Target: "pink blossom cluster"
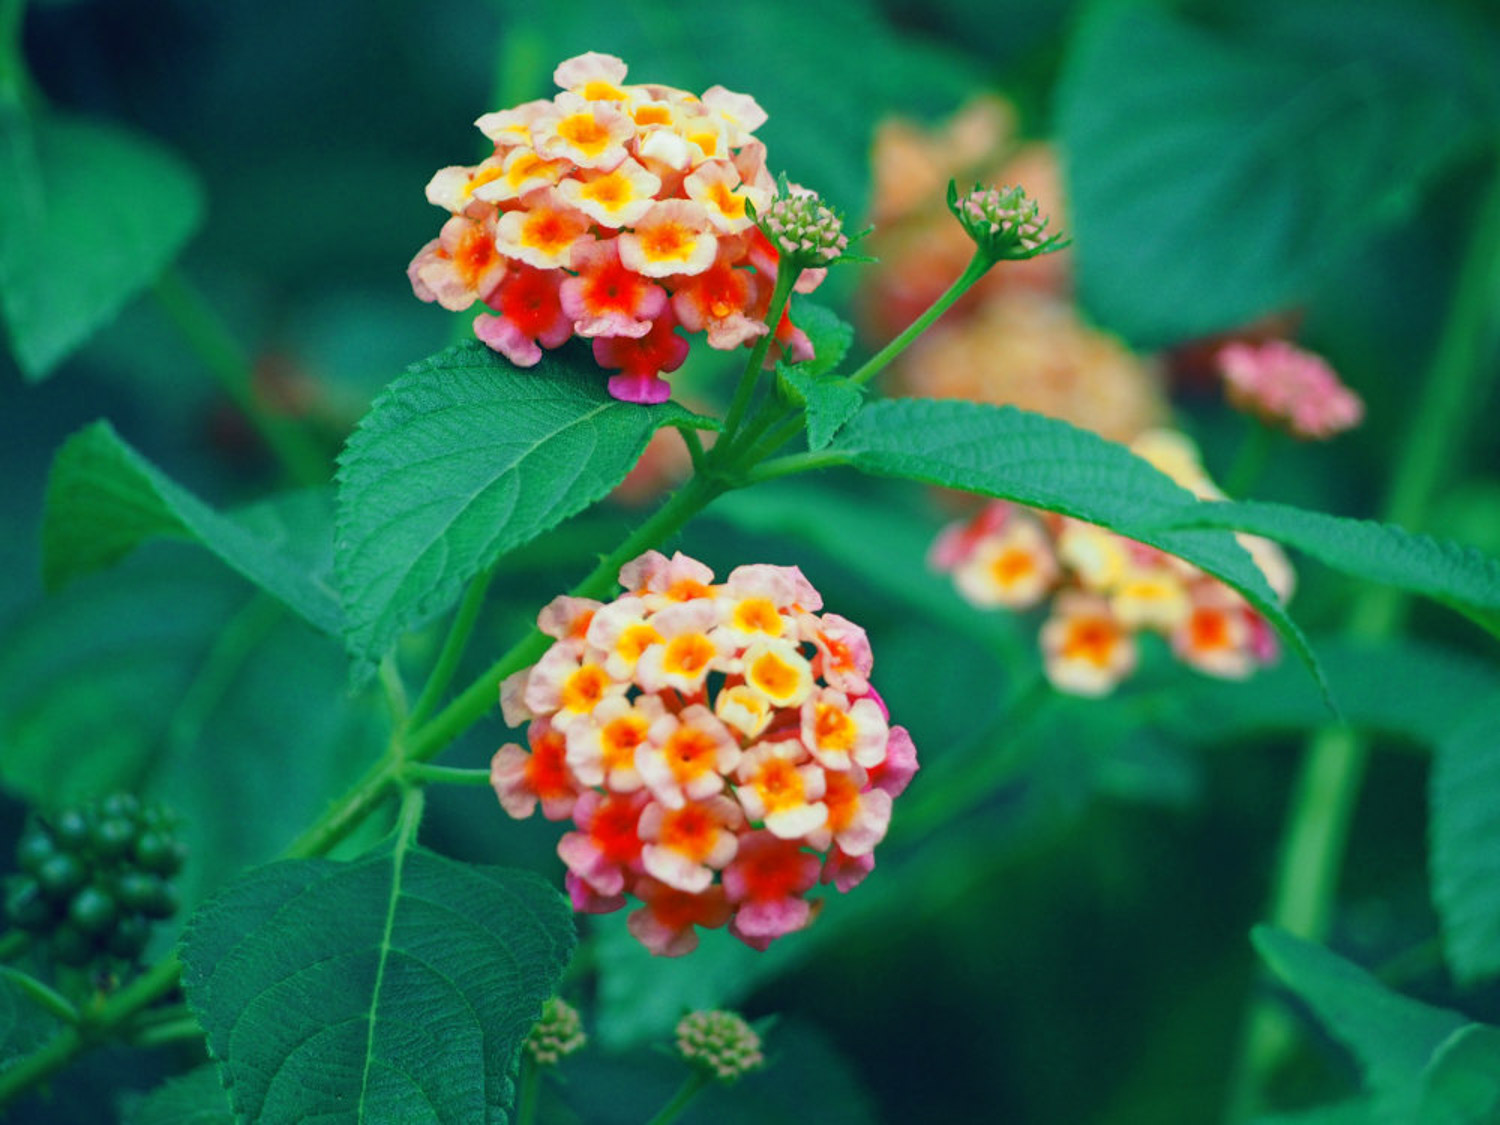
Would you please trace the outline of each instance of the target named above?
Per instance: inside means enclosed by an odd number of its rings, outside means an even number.
[[[1048,603],[1048,615],[1039,632],[1045,673],[1056,689],[1095,697],[1112,691],[1138,665],[1138,634],[1149,631],[1165,637],[1177,658],[1201,672],[1222,678],[1243,679],[1278,655],[1277,637],[1264,618],[1233,589],[1183,560],[1085,521],[1001,501],[993,501],[971,518],[943,529],[929,557],[934,567],[951,573],[958,591],[976,607],[1022,610]],[[1186,436],[1170,431],[1147,431],[1131,448],[1201,497],[1217,496]],[[1240,535],[1241,542],[1283,601],[1290,595],[1294,575],[1279,547],[1267,540]]]
[[[539,661],[501,684],[501,705],[510,726],[526,725],[527,747],[507,743],[492,757],[491,782],[506,813],[524,819],[540,805],[544,817],[573,823],[558,845],[571,901],[579,912],[609,913],[637,899],[627,927],[653,953],[676,957],[697,947],[697,927],[721,927],[758,950],[811,922],[818,906],[804,897],[821,881],[849,891],[874,868],[873,850],[887,832],[893,803],[918,769],[915,746],[903,727],[891,726],[884,703],[869,682],[873,656],[862,628],[822,607],[822,598],[795,566],[739,566],[720,584],[706,565],[678,553],[669,559],[654,550],[623,566],[618,579],[625,592],[611,602],[563,596],[540,613],[538,625],[554,641]]]
[[[690,346],[678,329],[705,333],[710,347],[729,350],[763,337],[780,255],[751,217],[772,204],[777,187],[766,166],[766,148],[752,133],[767,117],[753,98],[715,85],[700,97],[669,86],[624,84],[627,66],[614,56],[591,52],[565,61],[553,72],[561,94],[481,116],[475,123],[495,147],[478,165],[444,167],[427,185],[427,198],[450,213],[438,237],[420,249],[407,271],[416,296],[457,311],[481,302],[490,309],[474,321],[476,336],[518,366],[528,367],[572,337],[588,339],[599,366],[619,372],[608,381],[612,396],[634,402],[665,402],[671,390],[663,375],[680,367]],[[809,338],[783,315],[774,333],[768,363],[780,352],[800,361],[813,355]],[[817,287],[824,271],[808,270],[797,279],[799,293]]]
[[[1270,339],[1258,344],[1238,342],[1227,345],[1218,352],[1215,360],[1222,375],[1228,397],[1237,408],[1255,414],[1303,439],[1326,440],[1361,423],[1364,411],[1363,401],[1341,381],[1325,360],[1282,339]]]

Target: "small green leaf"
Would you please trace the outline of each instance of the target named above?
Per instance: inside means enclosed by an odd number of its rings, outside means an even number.
[[[449,607],[469,579],[491,566],[505,554],[605,496],[633,467],[652,434],[662,426],[713,425],[674,403],[646,406],[611,399],[600,370],[573,369],[551,354],[533,369],[517,369],[478,342],[460,344],[413,366],[378,399],[350,439],[340,459],[339,514],[334,566],[348,619],[346,640],[355,657],[376,661],[405,632]]]
[[[796,365],[796,369],[810,376],[820,376],[832,372],[843,361],[853,342],[855,333],[852,326],[827,307],[812,302],[799,300],[794,302],[792,312],[794,322],[809,338],[814,350],[814,358]]]
[[[1221,502],[1202,505],[1163,526],[1182,528],[1233,528],[1276,539],[1350,575],[1384,583],[1433,598],[1462,613],[1496,636],[1500,636],[1500,561],[1469,547],[1403,530],[1395,525],[1345,518],[1264,502]]]
[[[1468,1022],[1456,1013],[1426,1005],[1392,992],[1363,969],[1317,945],[1280,930],[1262,926],[1253,931],[1253,941],[1262,958],[1289,989],[1307,1004],[1332,1035],[1351,1049],[1359,1061],[1382,1122],[1404,1125],[1415,1120],[1422,1074],[1441,1045]]]
[[[1227,532],[1178,528],[1193,522],[1203,504],[1161,472],[1120,445],[1056,419],[1010,407],[951,400],[895,399],[869,403],[836,436],[828,449],[854,468],[877,475],[900,477],[1010,500],[1099,524],[1191,562],[1236,589],[1290,642],[1326,692],[1326,683],[1309,646],[1244,548]]]
[[[1500,690],[1449,716],[1449,734],[1437,745],[1430,785],[1431,819],[1430,865],[1434,901],[1442,921],[1446,955],[1457,976],[1468,981],[1500,974]]]
[[[11,111],[0,113],[0,307],[19,366],[28,379],[40,380],[157,278],[199,224],[203,193],[191,171],[179,159],[149,139],[107,126],[54,116],[28,118]]]
[[[1057,91],[1057,123],[1069,170],[1068,197],[1077,249],[1080,300],[1097,321],[1141,346],[1155,346],[1240,325],[1268,311],[1303,301],[1345,255],[1414,204],[1425,184],[1495,126],[1495,83],[1486,48],[1494,40],[1478,20],[1467,22],[1451,8],[1387,0],[1325,0],[1317,4],[1274,2],[1239,5],[1214,28],[1193,23],[1160,4],[1093,4],[1073,37]]]
[[[1461,1029],[1440,1046],[1424,1073],[1416,1125],[1491,1125],[1500,1119],[1500,1029],[1482,1025],[1472,1024]]]
[[[793,404],[805,407],[808,447],[814,451],[824,449],[837,433],[862,407],[866,388],[845,378],[814,376],[798,366],[777,365],[778,381],[785,395]]]
[[[238,573],[273,596],[317,628],[337,637],[342,631],[342,613],[327,580],[331,564],[327,504],[321,494],[310,493],[278,500],[230,517],[218,513],[171,480],[122,440],[107,421],[96,422],[70,437],[55,456],[48,482],[42,529],[43,577],[53,591],[79,576],[112,565],[144,541],[162,537],[186,538],[201,545]]]
[[[235,1125],[235,1119],[216,1067],[205,1065],[167,1081],[131,1106],[124,1115],[125,1125]]]
[[[555,988],[575,943],[570,910],[560,894],[529,872],[460,864],[417,847],[400,844],[348,864],[319,859],[280,862],[250,872],[197,912],[182,940],[183,982],[189,1004],[200,1019],[240,1121],[319,1121],[329,1124],[379,1121],[504,1123],[515,1096],[513,1076],[521,1043]]]

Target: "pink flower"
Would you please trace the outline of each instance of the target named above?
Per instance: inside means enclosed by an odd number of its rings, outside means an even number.
[[[1217,360],[1230,401],[1240,409],[1250,411],[1302,438],[1324,440],[1358,425],[1364,416],[1362,399],[1341,382],[1331,367],[1320,357],[1280,339],[1271,339],[1257,346],[1243,343],[1229,344],[1218,352]]]
[[[815,855],[802,851],[799,842],[784,840],[766,831],[751,832],[741,839],[739,853],[723,874],[723,885],[728,898],[737,908],[731,923],[731,932],[754,948],[765,949],[774,939],[805,927],[813,917],[812,905],[802,897],[818,880],[821,864]]]

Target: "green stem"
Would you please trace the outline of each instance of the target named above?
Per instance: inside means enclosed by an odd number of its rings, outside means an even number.
[[[459,606],[440,653],[407,722],[410,727],[420,724],[432,713],[450,684],[483,608],[487,591],[494,572],[492,568],[471,581]]]
[[[8,979],[54,1016],[65,1023],[72,1024],[78,1022],[80,1018],[78,1010],[73,1003],[41,981],[27,973],[8,967],[0,966],[0,978]]]
[[[718,455],[717,462],[722,464],[732,446],[755,386],[758,382],[764,360],[781,318],[785,311],[800,271],[789,267],[784,267],[778,271],[766,319],[768,331],[756,340],[735,391],[725,421],[723,433],[713,452]]]
[[[521,1060],[516,1117],[516,1125],[534,1125],[540,1098],[541,1083],[541,1069],[530,1056],[529,1052],[523,1050]]]
[[[858,384],[867,383],[958,300],[996,263],[982,252],[977,251],[963,272],[935,302],[893,340],[849,377],[851,382]]]
[[[1246,419],[1246,432],[1233,461],[1224,478],[1224,490],[1229,496],[1240,498],[1249,495],[1261,477],[1268,462],[1277,434],[1258,418],[1251,417]]]
[[[329,461],[304,431],[267,411],[255,391],[252,365],[226,325],[204,298],[175,267],[168,267],[156,282],[153,290],[159,303],[194,352],[265,441],[290,478],[304,486],[327,484],[331,477]]]
[[[32,98],[32,85],[24,60],[21,42],[26,0],[0,0],[0,106],[24,108]]]
[[[1461,454],[1473,420],[1470,404],[1480,401],[1495,337],[1494,298],[1500,287],[1500,169],[1498,165],[1476,218],[1444,327],[1422,386],[1423,392],[1383,512],[1384,519],[1416,531]],[[1315,942],[1325,937],[1331,922],[1351,824],[1368,762],[1369,744],[1359,733],[1337,726],[1323,730],[1309,742],[1293,792],[1274,882],[1270,919],[1277,926]],[[1229,1121],[1247,1120],[1258,1110],[1270,1077],[1295,1045],[1298,1029],[1286,1009],[1260,996],[1248,1012],[1237,1069],[1230,1089]],[[1395,587],[1373,586],[1362,589],[1351,610],[1347,632],[1364,640],[1391,636],[1403,626],[1410,599]]]
[[[150,1025],[132,1030],[128,1037],[131,1045],[139,1047],[153,1047],[193,1039],[202,1039],[204,1032],[197,1019],[187,1012],[181,1012],[168,1020],[153,1021]]]
[[[408,741],[410,761],[428,761],[497,704],[499,682],[538,659],[551,643],[551,639],[535,630],[498,660],[436,716],[412,732]],[[723,491],[724,486],[697,475],[680,487],[667,501],[570,591],[574,597],[606,597],[613,589],[621,566],[674,535],[695,515]]]
[[[450,767],[420,762],[413,762],[406,765],[402,774],[402,780],[407,783],[424,785],[433,783],[469,786],[487,786],[491,783],[490,772],[486,769]]]
[[[648,1123],[648,1125],[670,1125],[683,1111],[711,1081],[706,1071],[695,1069],[674,1095]]]

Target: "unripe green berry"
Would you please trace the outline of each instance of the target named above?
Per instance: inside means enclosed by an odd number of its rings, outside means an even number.
[[[21,869],[32,875],[38,874],[42,865],[56,853],[56,848],[50,836],[42,830],[34,829],[23,836],[17,847],[17,860]]]
[[[147,830],[135,840],[133,852],[137,862],[145,869],[166,876],[174,875],[180,870],[185,858],[186,850],[181,844],[159,831]]]
[[[80,810],[70,809],[59,814],[53,823],[53,835],[58,845],[66,851],[79,851],[89,842],[90,830],[89,821]]]
[[[117,904],[113,897],[97,887],[92,885],[84,887],[73,899],[68,910],[69,920],[81,930],[93,934],[102,934],[111,928],[118,914]]]
[[[27,878],[15,881],[10,887],[6,900],[6,914],[15,926],[29,932],[40,932],[49,927],[53,919],[53,908],[34,879]]]
[[[139,818],[141,811],[140,801],[132,794],[128,793],[115,793],[106,797],[100,804],[99,808],[102,815],[107,818],[118,818],[134,822]]]
[[[110,817],[101,821],[95,825],[91,835],[92,842],[99,855],[107,859],[113,859],[126,855],[136,840],[137,830],[133,822],[121,817]]]
[[[37,873],[37,880],[43,892],[53,900],[65,900],[84,884],[88,874],[81,862],[71,854],[57,853],[43,863]]]

